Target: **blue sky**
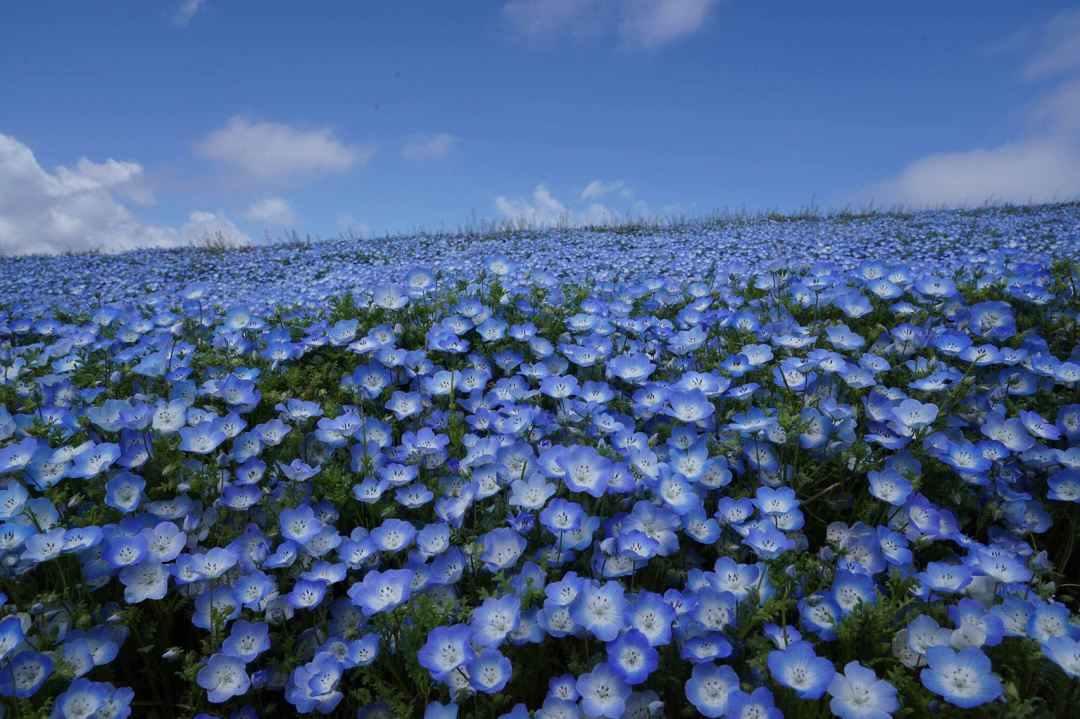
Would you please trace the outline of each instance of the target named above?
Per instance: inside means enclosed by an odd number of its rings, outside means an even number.
[[[366,234],[457,226],[470,218],[588,221],[614,215],[706,214],[716,210],[882,205],[971,205],[996,201],[1048,200],[1080,196],[1080,13],[1065,3],[966,2],[830,3],[685,0],[518,0],[494,2],[286,2],[227,0],[43,2],[5,4],[0,41],[0,249],[9,252],[178,244],[211,230],[257,241],[290,228],[327,237],[349,226]]]

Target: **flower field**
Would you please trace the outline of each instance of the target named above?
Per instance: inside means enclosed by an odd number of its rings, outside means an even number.
[[[4,258],[0,274],[0,718],[210,717],[245,719],[297,716],[548,719],[676,717],[885,719],[889,717],[1074,717],[1080,714],[1080,342],[1080,205],[853,217],[743,220],[649,228],[575,229],[330,241],[215,252],[197,249]]]

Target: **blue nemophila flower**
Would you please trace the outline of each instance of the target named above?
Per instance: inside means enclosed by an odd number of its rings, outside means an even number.
[[[547,696],[570,701],[577,701],[580,696],[577,690],[576,685],[577,678],[571,674],[568,674],[551,678],[548,684],[548,691]]]
[[[627,556],[636,562],[647,561],[653,557],[659,548],[659,542],[651,538],[643,531],[632,529],[624,532],[620,532],[616,539],[617,552],[621,555]]]
[[[409,546],[416,535],[416,529],[412,524],[406,521],[391,518],[384,521],[382,525],[372,530],[370,534],[371,540],[380,551],[393,553],[405,549]]]
[[[157,557],[147,556],[137,563],[125,566],[119,573],[119,580],[125,586],[124,597],[126,602],[130,604],[138,603],[147,599],[160,600],[164,598],[168,590],[168,581],[169,575],[161,561]]]
[[[299,547],[296,542],[290,540],[286,540],[279,545],[274,552],[267,557],[262,566],[267,569],[276,569],[291,566],[296,559],[299,553]]]
[[[700,714],[710,718],[721,717],[728,711],[730,694],[739,689],[739,679],[731,667],[708,662],[695,664],[691,677],[685,684],[686,698]]]
[[[328,582],[321,580],[299,579],[294,585],[292,589],[285,597],[286,601],[295,609],[310,609],[320,604],[326,593]]]
[[[314,509],[307,505],[303,505],[294,509],[282,510],[279,517],[281,528],[282,536],[301,545],[305,544],[323,528],[323,523],[315,517]]]
[[[630,628],[606,646],[609,666],[630,685],[642,684],[659,664],[659,655],[647,636],[637,629]]]
[[[818,699],[824,694],[835,674],[835,670],[831,662],[826,658],[817,656],[809,642],[801,641],[790,644],[785,649],[770,651],[767,661],[770,672],[775,680],[783,686],[793,689],[801,699]]]
[[[56,698],[52,714],[63,719],[84,719],[95,715],[104,705],[112,686],[104,683],[93,682],[83,678],[76,678],[65,691]]]
[[[576,688],[579,695],[581,708],[588,716],[615,719],[624,716],[626,701],[632,692],[628,683],[606,663],[600,663],[590,672],[582,675],[577,679]]]
[[[581,445],[576,445],[557,455],[556,463],[563,473],[563,480],[571,491],[585,493],[597,498],[603,496],[607,487],[607,483],[613,473],[613,463],[601,455],[592,447]]]
[[[191,427],[185,427],[178,429],[181,437],[180,449],[199,454],[208,454],[222,444],[228,437],[215,420],[204,420]]]
[[[379,654],[380,642],[379,634],[369,633],[358,639],[354,640],[348,644],[348,650],[344,661],[347,667],[366,666],[372,664]]]
[[[660,479],[655,488],[656,493],[668,507],[678,515],[683,516],[701,507],[701,500],[694,491],[690,483],[677,474],[665,467],[660,469]]]
[[[416,509],[430,502],[434,499],[434,495],[424,484],[416,483],[406,487],[400,487],[395,490],[395,501],[407,508],[412,509]]]
[[[795,547],[795,542],[787,538],[785,534],[777,529],[771,527],[763,531],[756,527],[751,527],[742,542],[747,546],[759,557],[766,560],[774,559],[791,549]]]
[[[741,498],[737,499],[729,497],[722,497],[718,503],[718,509],[714,516],[723,524],[740,525],[753,515],[754,507],[750,498]]]
[[[728,657],[732,654],[733,648],[721,632],[717,631],[706,631],[702,629],[695,629],[696,633],[689,637],[682,645],[680,652],[680,657],[694,664],[704,663]]]
[[[914,430],[923,428],[933,423],[937,416],[939,411],[938,407],[932,403],[921,403],[913,399],[907,399],[892,408],[892,413],[897,423],[907,430]]]
[[[894,506],[902,506],[913,489],[910,481],[895,469],[886,469],[880,472],[871,471],[867,473],[870,486],[869,491],[874,497]]]
[[[667,404],[663,411],[667,415],[685,423],[696,423],[706,419],[712,415],[714,408],[705,393],[700,390],[674,390],[668,395]]]
[[[213,580],[218,578],[237,563],[238,559],[236,552],[228,548],[215,547],[206,552],[191,555],[190,564],[192,570],[204,579]]]
[[[22,643],[25,637],[25,631],[22,624],[22,618],[16,615],[9,615],[0,621],[0,661],[4,660],[18,646]]]
[[[827,691],[832,698],[829,705],[832,712],[842,719],[887,719],[900,707],[896,688],[887,682],[878,678],[874,671],[854,661],[848,663],[843,674],[836,674],[829,685]]]
[[[652,363],[647,355],[637,353],[635,354],[614,356],[606,365],[607,371],[614,376],[633,385],[643,383],[656,370],[656,365]]]
[[[365,616],[369,616],[386,611],[391,611],[408,600],[411,595],[411,583],[414,577],[414,571],[407,569],[381,571],[368,571],[361,582],[353,583],[348,592],[353,604],[361,608]]]
[[[801,641],[801,634],[794,626],[786,626],[782,627],[772,623],[766,623],[763,627],[763,632],[768,639],[779,649],[784,649],[789,645],[796,642]]]
[[[285,697],[295,708],[297,712],[304,713],[315,711],[325,714],[332,713],[343,698],[342,692],[335,690],[342,675],[343,665],[333,654],[324,651],[319,653],[309,662],[295,668],[285,687]]]
[[[738,602],[734,594],[726,591],[718,591],[710,586],[705,586],[695,592],[696,606],[690,616],[702,625],[706,630],[715,631],[722,631],[735,620]]]
[[[12,697],[23,699],[33,696],[53,672],[54,665],[52,660],[47,655],[27,650],[5,659],[5,671],[0,672],[0,696]]]
[[[775,489],[765,486],[761,486],[756,491],[756,497],[750,501],[766,516],[778,516],[790,512],[799,506],[800,502],[796,499],[794,490],[788,487],[780,487]]]
[[[238,657],[246,664],[252,662],[262,653],[270,649],[269,629],[268,625],[262,622],[253,623],[242,620],[233,623],[229,637],[224,640],[221,647],[221,652],[226,655]]]
[[[128,472],[120,472],[106,483],[105,488],[106,492],[105,504],[126,513],[135,510],[142,498],[142,493],[147,483],[143,478]]]
[[[241,610],[242,605],[232,588],[226,585],[208,589],[199,594],[195,601],[195,610],[192,616],[191,623],[195,626],[208,631],[212,630],[212,624],[219,627],[237,617]]]
[[[384,405],[384,407],[394,413],[398,420],[403,420],[420,412],[422,404],[422,395],[419,393],[409,393],[397,391],[391,397]]]
[[[417,549],[427,557],[443,554],[450,546],[450,528],[446,523],[441,521],[426,525],[420,529],[416,536]]]
[[[444,705],[438,702],[431,702],[425,709],[424,719],[456,719],[458,712],[458,705],[452,702],[448,704]]]
[[[830,594],[845,615],[853,611],[861,605],[873,605],[876,601],[876,592],[873,578],[865,574],[838,569],[835,575]]]
[[[837,626],[842,620],[844,612],[831,594],[816,593],[800,600],[797,605],[800,613],[800,627],[805,631],[815,634],[824,641],[833,641],[837,638],[836,631]]]
[[[418,652],[417,657],[419,664],[430,672],[433,679],[442,682],[450,673],[472,661],[474,654],[470,644],[472,632],[469,626],[462,624],[437,627],[429,632],[425,643]]]
[[[623,615],[627,605],[622,584],[616,581],[611,581],[601,584],[593,580],[585,581],[570,606],[570,617],[578,624],[602,641],[608,642],[616,638],[623,626]]]
[[[530,510],[537,510],[544,506],[548,499],[555,494],[557,488],[555,484],[548,482],[542,474],[537,473],[530,476],[527,480],[517,479],[511,483],[511,491],[507,503],[512,506],[520,506]]]
[[[487,647],[497,647],[505,640],[508,635],[519,627],[521,622],[521,603],[519,599],[511,594],[500,598],[488,598],[472,612],[469,622],[472,632],[472,643]]]
[[[624,616],[629,625],[643,634],[653,646],[661,646],[670,643],[672,623],[676,616],[676,609],[660,595],[652,592],[643,591],[638,593],[633,602],[625,609]]]
[[[948,645],[952,633],[946,628],[942,628],[930,615],[920,615],[906,627],[906,637],[907,649],[918,657],[922,657],[930,647],[935,646]]]
[[[285,418],[295,422],[302,423],[308,420],[319,417],[323,415],[323,411],[321,407],[317,402],[311,401],[305,401],[294,398],[288,398],[285,403],[280,403],[274,407]]]
[[[1040,642],[1044,642],[1049,638],[1055,636],[1068,636],[1075,639],[1080,639],[1080,627],[1070,620],[1070,611],[1063,603],[1054,601],[1046,602],[1035,600],[1034,610],[1028,618],[1026,630],[1027,636]]]
[[[74,677],[81,677],[90,671],[95,665],[93,654],[93,648],[88,640],[84,638],[72,638],[65,641],[59,652],[59,658],[70,671]]]
[[[1025,583],[1031,580],[1033,575],[1022,560],[1011,552],[1006,550],[976,548],[974,552],[973,564],[986,575],[1001,583]]]
[[[510,660],[494,648],[485,648],[470,661],[466,668],[470,687],[478,692],[492,694],[501,691],[512,676],[512,668]]]
[[[924,687],[941,696],[948,702],[962,708],[970,708],[990,702],[1000,696],[1003,690],[1001,682],[991,671],[991,661],[980,649],[973,647],[964,648],[958,652],[946,646],[933,646],[926,650],[926,660],[929,666],[920,672],[920,680]]]
[[[1050,636],[1041,643],[1043,654],[1060,667],[1068,676],[1074,680],[1080,679],[1080,639],[1063,635]]]
[[[31,534],[25,541],[21,559],[39,563],[51,560],[59,556],[64,549],[66,531],[62,528],[55,528],[41,533]]]
[[[287,465],[279,461],[277,465],[281,472],[287,479],[297,482],[303,482],[318,474],[321,468],[318,464],[313,467],[309,465],[297,457]]]
[[[775,706],[775,699],[767,687],[758,687],[748,694],[736,688],[728,696],[727,712],[725,716],[731,719],[783,719],[783,712]]]
[[[526,548],[528,542],[519,534],[510,528],[499,528],[487,533],[483,538],[483,548],[478,558],[483,562],[487,571],[494,572],[514,566]]]
[[[556,498],[547,504],[539,515],[540,522],[550,531],[556,535],[566,532],[573,532],[580,529],[586,513],[580,504],[568,501],[562,498]]]
[[[1049,487],[1047,494],[1048,499],[1058,501],[1080,503],[1080,469],[1066,469],[1055,474],[1047,480]]]

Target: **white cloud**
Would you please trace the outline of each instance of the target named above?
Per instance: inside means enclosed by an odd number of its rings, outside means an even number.
[[[1080,11],[1066,11],[1057,15],[1042,29],[1039,54],[1026,64],[1024,70],[1026,77],[1037,78],[1071,70],[1080,66]]]
[[[173,17],[173,23],[174,27],[182,28],[187,26],[195,15],[204,4],[205,0],[183,0]]]
[[[494,198],[495,207],[507,220],[539,226],[566,225],[600,225],[613,223],[629,217],[644,217],[650,214],[648,205],[642,201],[633,199],[633,194],[623,181],[604,183],[598,180],[590,183],[581,194],[578,202],[569,205],[554,197],[544,184],[537,186],[531,198],[498,196]],[[631,203],[624,214],[597,201],[590,201],[612,193]]]
[[[263,224],[267,227],[284,227],[296,225],[297,219],[294,210],[286,200],[280,197],[268,197],[252,203],[243,213],[243,217],[250,221]]]
[[[533,43],[547,43],[565,36],[579,41],[599,36],[605,32],[613,15],[612,3],[606,0],[513,0],[501,7],[499,18],[503,30],[512,36]]]
[[[627,0],[623,3],[625,7],[619,23],[619,34],[625,40],[648,49],[654,49],[699,31],[705,23],[715,0]]]
[[[903,205],[915,207],[968,207],[991,203],[1038,203],[1071,200],[1080,197],[1080,78],[1074,75],[1026,110],[1026,122],[1016,138],[993,147],[934,154],[912,161],[893,178],[865,187],[848,199],[854,204]],[[1060,14],[1043,28],[1029,28],[1004,44],[1010,47],[1017,44],[1027,45],[1035,56],[1023,66],[1024,75],[1033,79],[1080,68],[1080,12]]]
[[[599,198],[611,194],[616,193],[623,199],[632,199],[633,193],[623,180],[606,183],[600,180],[594,180],[588,184],[581,194],[581,199],[586,200],[594,198]]]
[[[342,213],[335,219],[338,227],[342,232],[351,231],[363,234],[367,234],[371,232],[370,226],[366,223],[358,220],[349,213]]]
[[[89,190],[99,188],[110,188],[138,204],[149,205],[154,203],[153,193],[143,180],[143,167],[137,163],[120,161],[110,159],[103,163],[95,163],[84,157],[78,160],[74,168],[56,167],[57,175],[65,185],[73,189]]]
[[[145,246],[179,246],[197,240],[206,232],[220,231],[227,237],[243,242],[251,241],[221,213],[194,213],[180,229],[147,223],[129,210],[116,196],[126,194],[130,186],[141,178],[144,169],[136,163],[111,160],[97,164],[83,157],[72,167],[58,167],[51,173],[40,166],[29,147],[12,137],[0,134],[0,254],[51,253],[94,249],[113,252]]]
[[[523,220],[531,224],[544,225],[551,225],[571,222],[569,211],[565,205],[552,196],[547,188],[542,184],[536,187],[531,201],[521,198],[511,199],[501,196],[494,198],[496,209],[508,219],[515,221]]]
[[[626,45],[646,49],[656,49],[702,30],[717,0],[512,0],[501,7],[499,19],[503,30],[511,36],[533,43],[547,43],[563,37],[583,41],[616,33]]]
[[[189,220],[176,230],[169,228],[164,228],[167,233],[175,233],[177,240],[174,244],[185,245],[199,244],[207,237],[213,237],[219,233],[226,242],[235,245],[245,245],[252,244],[252,240],[249,236],[238,229],[226,216],[222,211],[214,212],[194,211],[189,214]]]
[[[418,164],[429,161],[439,161],[447,159],[456,149],[458,140],[455,136],[447,133],[439,133],[430,135],[420,134],[407,137],[401,155],[404,160]]]
[[[214,130],[194,145],[195,152],[200,156],[221,162],[243,172],[247,179],[260,183],[279,184],[298,177],[330,173],[341,173],[357,165],[364,165],[375,151],[372,145],[347,144],[338,139],[331,128],[298,129],[284,123],[252,120],[246,116],[238,115],[229,119],[224,127]]]

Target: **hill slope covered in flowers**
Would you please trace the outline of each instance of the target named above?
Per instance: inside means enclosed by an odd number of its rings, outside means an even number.
[[[1077,535],[1080,518],[1080,348],[1077,338],[1080,207],[1065,206],[631,228],[332,241],[214,253],[195,249],[3,259],[0,269],[0,692],[5,717],[393,717],[453,718],[705,717],[1075,716],[1080,678]]]

